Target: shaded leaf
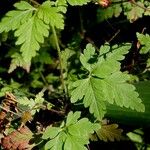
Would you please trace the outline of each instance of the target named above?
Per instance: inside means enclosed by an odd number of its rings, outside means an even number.
[[[124,131],[121,129],[119,129],[117,124],[112,124],[108,125],[102,125],[100,129],[97,131],[96,132],[97,135],[99,139],[104,141],[107,142],[109,141],[114,142],[115,140],[119,141],[119,140],[123,139],[122,132]]]

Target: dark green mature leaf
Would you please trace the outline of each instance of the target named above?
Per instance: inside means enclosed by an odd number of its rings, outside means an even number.
[[[128,108],[134,109],[138,111],[142,111],[143,112],[145,107],[144,106],[141,102],[142,102],[138,94],[135,90],[135,87],[127,82],[129,80],[129,76],[119,71],[120,69],[120,63],[119,61],[123,59],[125,54],[127,53],[130,47],[131,46],[127,45],[120,47],[114,46],[112,52],[107,53],[109,48],[108,45],[106,49],[103,48],[102,54],[104,54],[98,57],[98,61],[95,65],[95,61],[94,64],[94,68],[91,70],[90,66],[86,64],[89,62],[85,59],[91,58],[87,55],[87,57],[85,54],[89,54],[90,48],[91,50],[91,54],[93,55],[93,48],[91,49],[89,45],[81,56],[81,62],[86,69],[90,71],[89,77],[85,79],[81,79],[72,84],[73,89],[71,95],[71,102],[73,103],[78,101],[79,100],[83,100],[84,105],[85,107],[89,107],[90,112],[93,113],[96,118],[100,120],[103,118],[106,111],[106,106],[105,102],[109,102],[109,103],[118,105],[122,107],[124,106]],[[84,57],[82,56],[85,55]]]

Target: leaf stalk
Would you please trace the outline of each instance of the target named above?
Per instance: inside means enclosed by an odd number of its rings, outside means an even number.
[[[66,95],[67,94],[67,90],[65,85],[63,71],[63,67],[62,63],[61,52],[59,44],[58,39],[55,28],[56,27],[52,26],[52,30],[54,37],[55,42],[57,51],[58,53],[59,62],[60,68],[60,78],[62,86],[63,91],[65,94]]]

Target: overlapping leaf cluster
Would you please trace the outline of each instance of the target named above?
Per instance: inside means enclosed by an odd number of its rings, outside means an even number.
[[[137,33],[138,43],[139,41],[140,47],[140,53],[143,54],[150,53],[150,35],[149,34],[145,34],[145,35],[141,33]],[[148,58],[147,61],[147,66],[145,67],[149,68],[150,66],[150,58]]]
[[[120,61],[124,59],[124,55],[127,54],[129,49],[130,49],[130,45],[129,44],[123,45],[119,48],[116,44],[111,50],[109,45],[105,45],[100,48],[100,54],[97,56],[95,56],[95,50],[92,46],[91,44],[88,44],[82,55],[81,53],[80,60],[81,62],[84,67],[89,73],[88,77],[84,79],[80,79],[73,83],[72,88],[73,86],[73,89],[71,93],[71,102],[74,103],[78,101],[83,100],[83,103],[85,107],[89,107],[89,111],[94,114],[95,117],[100,120],[103,118],[106,111],[106,103],[116,104],[117,105],[123,107],[123,106],[129,108],[134,109],[141,112],[145,109],[143,104],[142,104],[138,94],[135,90],[135,87],[127,82],[129,78],[130,77],[126,74],[121,72],[120,69]]]
[[[72,113],[74,112],[70,112],[67,117],[65,125],[64,122],[61,127],[50,127],[52,126],[47,127],[42,137],[44,139],[48,139],[50,140],[46,143],[45,148],[47,150],[47,149],[56,150],[63,150],[61,149],[68,150],[84,150],[88,149],[84,146],[87,145],[89,142],[89,134],[92,134],[94,131],[99,129],[100,128],[99,124],[96,124],[92,123],[86,118],[79,119],[81,114],[78,112]]]
[[[13,71],[17,66],[25,67],[30,65],[32,57],[34,57],[39,49],[40,49],[40,43],[44,43],[44,37],[48,37],[50,28],[52,26],[59,29],[63,29],[64,27],[64,19],[62,13],[65,12],[64,5],[64,7],[61,7],[62,3],[58,3],[59,6],[52,5],[51,1],[47,1],[40,5],[35,7],[31,6],[28,2],[22,1],[15,4],[14,3],[14,7],[17,9],[15,10],[9,11],[2,20],[0,24],[0,33],[3,32],[7,32],[13,29],[14,33],[14,34],[17,38],[16,45],[21,45],[20,50],[22,56],[16,57],[16,54],[14,54],[13,60],[11,65],[10,68],[9,72]],[[24,58],[22,59],[24,60],[20,61],[20,57]]]
[[[112,0],[110,6],[107,8],[102,8],[98,9],[97,16],[98,21],[103,21],[110,18],[115,17],[117,17],[123,12],[126,17],[127,15],[127,19],[131,22],[133,22],[142,17],[145,15],[145,16],[149,16],[150,14],[150,2],[148,1],[138,0],[134,2],[130,1],[128,2],[124,2],[122,1],[118,2],[118,0]]]

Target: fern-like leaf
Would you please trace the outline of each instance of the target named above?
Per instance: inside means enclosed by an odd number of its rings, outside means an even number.
[[[99,129],[100,127],[100,125],[99,124],[95,124],[91,123],[87,118],[78,119],[80,118],[80,112],[76,112],[74,113],[70,112],[67,117],[67,119],[66,124],[61,127],[47,127],[42,137],[43,139],[47,139],[50,138],[50,140],[46,143],[45,148],[45,149],[60,150],[64,149],[65,150],[84,150],[88,149],[84,146],[89,143],[89,134],[92,134],[94,131]]]
[[[11,30],[15,30],[19,28],[21,24],[25,23],[31,16],[32,18],[33,11],[37,10],[36,9],[26,2],[24,1],[19,2],[21,3],[17,3],[13,6],[19,10],[13,10],[8,12],[4,18],[2,20],[0,24],[0,33],[3,32],[7,32]]]
[[[46,24],[50,24],[50,25],[55,27],[59,29],[63,29],[64,27],[64,22],[63,15],[61,14],[59,9],[57,8],[59,7],[52,7],[50,2],[48,1],[45,2],[39,7],[38,12],[37,14],[39,18],[45,22]]]
[[[135,87],[127,82],[128,81],[130,77],[126,74],[120,72],[120,60],[124,59],[124,55],[129,51],[127,50],[131,47],[129,45],[120,47],[115,46],[113,47],[113,51],[108,53],[107,47],[109,49],[111,49],[107,46],[105,50],[106,52],[105,54],[104,50],[104,46],[103,48],[102,55],[98,55],[98,60],[96,64],[94,60],[94,67],[91,72],[91,67],[90,69],[90,73],[87,79],[81,79],[73,83],[72,88],[73,86],[73,89],[71,93],[71,102],[73,103],[78,101],[79,100],[83,100],[84,105],[85,107],[89,107],[90,112],[93,113],[96,118],[100,120],[103,118],[106,111],[106,107],[105,102],[108,102],[112,104],[114,103],[122,107],[124,106],[125,107],[137,110],[137,111],[141,111],[143,112],[145,108],[143,104],[140,102],[142,102],[138,94],[135,90]],[[88,61],[83,61],[83,56],[91,50],[91,54],[93,54],[93,47],[92,50],[90,45],[86,46],[87,52],[84,49],[84,54],[81,55],[81,59],[84,67],[89,71]],[[88,57],[84,56],[84,59]]]
[[[26,63],[30,62],[33,56],[34,57],[36,55],[36,51],[39,50],[40,46],[39,43],[43,43],[44,41],[44,37],[47,37],[49,33],[48,29],[49,29],[48,25],[44,24],[43,21],[42,21],[34,15],[29,19],[28,20],[28,21],[21,25],[19,29],[15,32],[15,36],[19,37],[18,38],[16,45],[21,45],[21,49],[20,50],[22,53],[22,55]]]

